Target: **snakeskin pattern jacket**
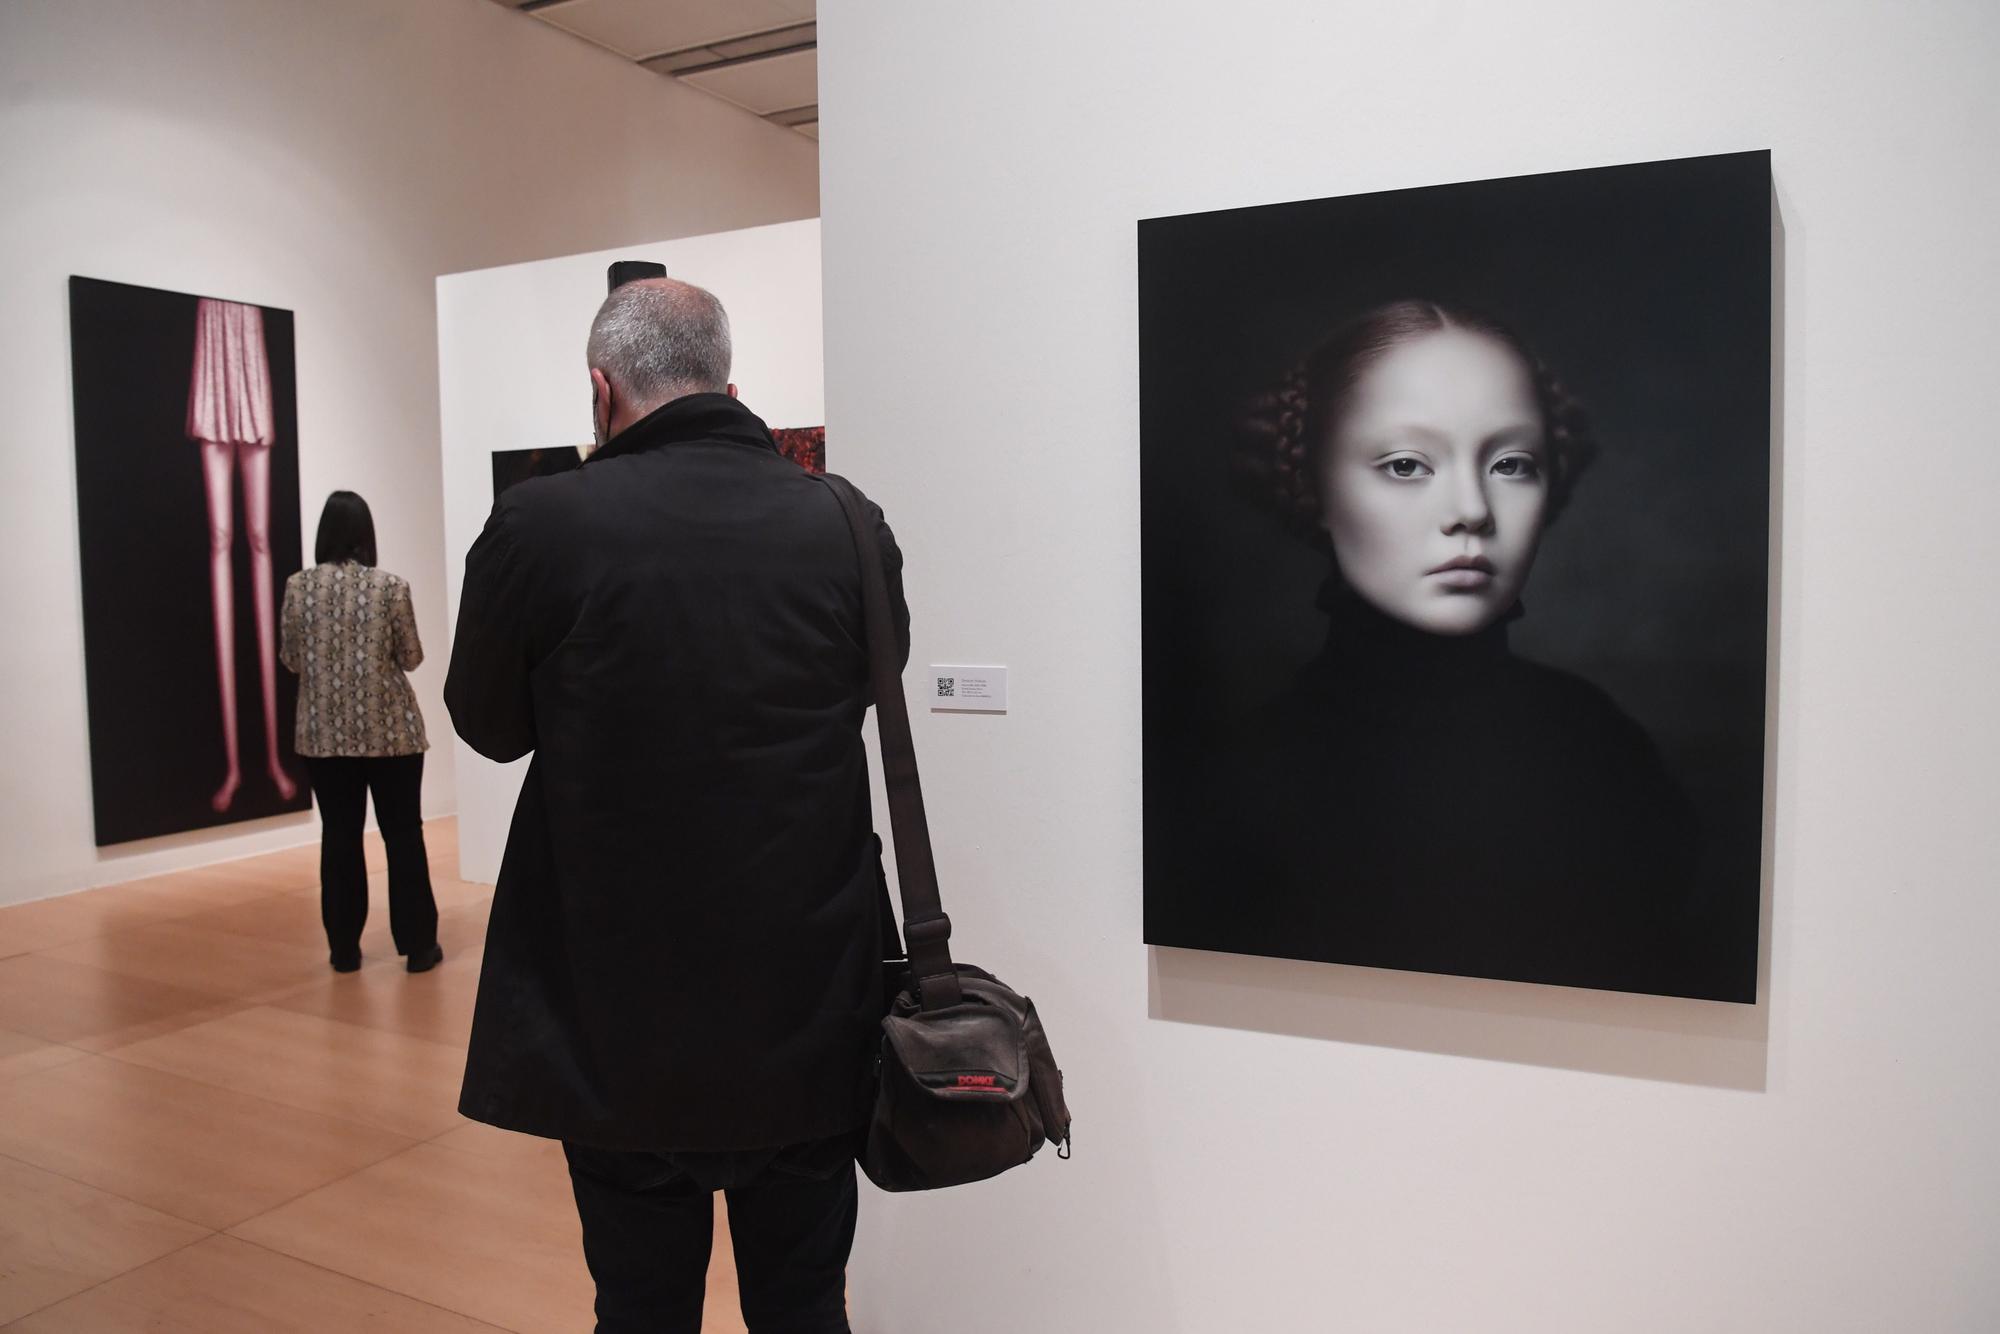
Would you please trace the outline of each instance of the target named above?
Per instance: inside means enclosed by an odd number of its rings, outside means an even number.
[[[282,604],[280,658],[300,678],[295,744],[298,755],[313,757],[374,757],[416,754],[428,748],[423,721],[406,674],[423,659],[407,581],[382,570],[352,562],[318,564],[289,577]]]

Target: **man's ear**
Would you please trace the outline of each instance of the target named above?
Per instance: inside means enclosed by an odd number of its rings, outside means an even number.
[[[727,394],[733,399],[738,398],[739,394],[738,386],[732,382],[727,384],[726,389]]]
[[[612,395],[608,379],[601,370],[594,367],[589,371],[593,392],[593,422],[600,445],[609,439]]]

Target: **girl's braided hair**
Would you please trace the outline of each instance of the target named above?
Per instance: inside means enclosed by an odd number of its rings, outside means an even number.
[[[1322,549],[1330,544],[1322,522],[1318,476],[1319,456],[1349,391],[1368,367],[1398,344],[1419,335],[1451,328],[1472,330],[1497,339],[1514,351],[1528,367],[1543,420],[1548,454],[1549,501],[1546,521],[1553,521],[1567,503],[1578,479],[1598,452],[1583,405],[1565,389],[1519,335],[1498,321],[1472,311],[1427,300],[1403,300],[1376,307],[1341,327],[1270,388],[1250,400],[1236,430],[1232,472],[1247,498],[1274,513],[1293,534]]]

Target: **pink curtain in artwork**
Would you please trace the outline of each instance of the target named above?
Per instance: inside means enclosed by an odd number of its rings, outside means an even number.
[[[186,432],[189,439],[268,447],[274,438],[271,380],[260,307],[204,298],[197,303],[195,347],[188,404]]]

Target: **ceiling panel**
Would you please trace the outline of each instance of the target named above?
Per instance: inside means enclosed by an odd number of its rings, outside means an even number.
[[[796,106],[781,112],[774,112],[763,119],[777,126],[784,126],[794,131],[799,126],[807,126],[820,118],[820,108],[816,106]]]
[[[636,61],[646,67],[817,140],[816,0],[492,0]]]
[[[777,53],[795,46],[816,46],[816,23],[809,22],[772,30],[746,37],[713,43],[703,49],[712,51],[718,59],[732,59]]]
[[[812,4],[796,0],[616,0],[567,0],[533,11],[536,17],[634,59],[741,36],[813,18]]]
[[[817,100],[816,51],[805,51],[681,76],[684,82],[761,114],[814,104]]]
[[[640,62],[643,66],[656,72],[674,74],[732,60],[777,54],[797,48],[816,46],[816,23],[804,23],[664,54]]]

